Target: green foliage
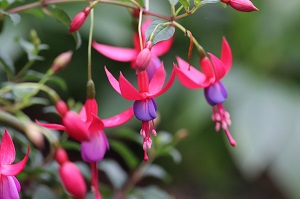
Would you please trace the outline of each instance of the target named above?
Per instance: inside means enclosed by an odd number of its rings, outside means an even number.
[[[154,45],[159,42],[161,41],[170,39],[174,34],[175,32],[175,28],[169,23],[165,21],[159,20],[154,20],[147,29],[145,34],[148,41],[152,41],[153,46]]]
[[[179,0],[179,1],[183,6],[186,11],[189,11],[190,4],[190,0]]]

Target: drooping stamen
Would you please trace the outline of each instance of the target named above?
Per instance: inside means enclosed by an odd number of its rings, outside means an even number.
[[[224,130],[229,141],[232,146],[236,146],[236,142],[231,135],[229,130],[228,128],[231,124],[230,114],[225,110],[222,104],[218,104],[212,107],[212,119],[216,124],[215,128],[217,132],[218,131],[219,131],[221,127]]]
[[[152,144],[152,140],[150,136],[150,132],[155,136],[157,135],[156,131],[154,127],[154,122],[153,120],[151,121],[142,121],[142,128],[140,132],[140,133],[143,138],[143,143],[144,157],[144,161],[148,161],[147,149],[151,149]]]

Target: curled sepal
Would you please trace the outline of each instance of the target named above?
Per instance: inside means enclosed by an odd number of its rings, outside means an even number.
[[[29,146],[26,154],[24,158],[19,162],[15,164],[2,164],[1,162],[1,167],[0,172],[2,175],[13,176],[17,175],[18,174],[23,170],[25,166],[29,155],[30,149],[30,147]]]

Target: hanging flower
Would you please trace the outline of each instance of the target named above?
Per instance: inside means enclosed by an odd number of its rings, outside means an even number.
[[[203,72],[202,73],[185,61],[179,57],[177,57],[178,67],[176,67],[176,71],[178,78],[182,84],[188,88],[193,89],[204,88],[204,92],[206,100],[212,107],[212,119],[216,124],[216,131],[219,131],[221,127],[225,132],[231,145],[235,147],[236,143],[232,137],[228,128],[231,124],[230,115],[225,109],[222,104],[224,103],[227,97],[227,93],[226,89],[220,80],[229,72],[232,64],[232,55],[230,47],[228,43],[224,37],[223,39],[221,56],[221,60],[214,55],[209,52],[210,58],[206,57],[200,60],[200,65]]]
[[[4,133],[4,135],[3,135],[0,147],[0,198],[7,199],[19,199],[19,193],[21,189],[20,183],[19,182],[15,176],[16,175],[20,173],[24,168],[26,164],[30,150],[29,146],[25,157],[21,161],[15,164],[11,164],[14,162],[16,154],[14,145],[12,140],[7,130],[5,128]]]
[[[173,70],[169,79],[165,86],[163,87],[165,81],[166,75],[163,63],[156,71],[152,79],[149,82],[149,79],[147,71],[140,71],[137,75],[138,86],[139,90],[135,89],[133,85],[120,73],[119,81],[117,81],[109,71],[105,67],[106,74],[110,83],[115,90],[127,100],[133,100],[134,102],[133,106],[134,112],[136,118],[142,121],[142,128],[140,132],[143,138],[144,161],[148,161],[146,150],[151,148],[152,142],[150,135],[151,132],[155,137],[156,133],[153,120],[156,118],[156,114],[157,106],[154,98],[159,96],[166,92],[170,88],[174,81],[175,77],[175,70]]]
[[[98,51],[101,54],[113,60],[119,61],[122,62],[131,62],[131,64],[132,68],[136,69],[136,63],[139,52],[140,54],[141,48],[140,43],[139,36],[138,32],[136,32],[133,37],[133,44],[134,48],[127,48],[111,46],[103,44],[98,43],[94,41],[93,41],[92,45],[94,49]],[[174,38],[173,36],[172,38],[168,40],[162,41],[154,45],[151,49],[151,56],[150,63],[153,62],[157,62],[155,61],[159,58],[157,57],[160,56],[164,54],[169,51],[172,45]],[[145,20],[142,25],[141,32],[142,30],[142,41],[144,45],[146,41],[145,34],[146,30],[151,23],[151,20]],[[149,74],[149,76],[154,76],[151,74],[154,74],[152,69],[148,69],[148,67],[146,67],[146,69]],[[160,66],[160,62],[159,65],[157,66]]]
[[[98,107],[97,103],[95,99],[87,99],[82,109],[79,114],[68,110],[66,104],[61,100],[56,106],[56,108],[62,117],[62,125],[58,124],[42,124],[37,121],[39,125],[50,129],[61,130],[65,131],[74,139],[81,142],[81,153],[82,157],[85,162],[97,162],[103,159],[106,151],[109,147],[108,141],[106,136],[104,132],[104,128],[111,128],[125,123],[132,118],[133,114],[132,107],[117,115],[110,118],[105,119],[101,120],[98,116]]]

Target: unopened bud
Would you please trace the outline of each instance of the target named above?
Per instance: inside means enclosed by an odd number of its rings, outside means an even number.
[[[187,137],[188,135],[188,131],[185,129],[181,129],[177,131],[175,137],[176,135],[176,139],[178,140],[181,140]]]
[[[84,199],[86,192],[86,185],[82,175],[80,172],[80,171],[74,163],[70,162],[65,162],[59,169],[59,175],[65,188],[68,193],[78,199]]]
[[[55,158],[57,162],[61,165],[62,165],[67,162],[69,161],[68,156],[68,155],[64,149],[60,147],[56,150],[56,151],[54,155]]]
[[[68,51],[63,53],[62,53],[56,57],[52,64],[51,68],[54,72],[58,72],[60,70],[64,68],[68,65],[71,60],[73,52],[72,51]]]
[[[258,11],[258,7],[257,9],[250,0],[220,0],[224,3],[228,4],[233,8],[236,10],[243,12],[247,12]]]
[[[69,33],[72,33],[76,31],[81,28],[81,27],[85,21],[90,12],[90,7],[86,7],[83,11],[79,12],[73,19],[71,22],[70,26]]]
[[[58,101],[56,105],[55,104],[56,109],[59,113],[61,116],[67,115],[66,114],[69,110],[65,102],[61,100],[59,101]]]
[[[137,72],[144,71],[149,64],[151,59],[151,52],[152,44],[151,42],[147,42],[147,46],[142,50],[141,51],[137,56],[135,65]]]
[[[29,140],[36,146],[41,149],[43,149],[45,144],[44,142],[44,138],[43,134],[42,134],[40,129],[35,123],[27,121],[25,127],[26,125],[25,132],[25,133]]]

